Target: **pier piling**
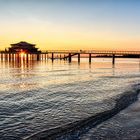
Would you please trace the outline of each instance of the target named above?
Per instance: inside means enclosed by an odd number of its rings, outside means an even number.
[[[37,61],[41,60],[40,59],[40,54],[37,54]]]
[[[28,53],[26,56],[26,61],[28,62],[29,57]]]
[[[78,53],[78,63],[80,63],[80,53]]]
[[[89,53],[89,63],[91,63],[91,53]]]
[[[11,61],[11,54],[9,52],[8,56],[9,54],[8,58],[9,56],[9,61]]]
[[[8,54],[6,52],[5,57],[6,62],[8,59]]]
[[[20,55],[18,54],[17,54],[17,61],[18,63],[20,59]]]
[[[1,59],[3,62],[3,53],[1,53]]]
[[[71,63],[71,53],[69,53],[69,63]]]
[[[114,66],[115,62],[115,54],[113,54],[112,57],[112,63]]]
[[[66,60],[65,55],[64,53],[64,60]]]
[[[54,61],[54,53],[52,53],[52,61]]]
[[[46,55],[48,54],[45,54],[45,60],[47,60],[47,56]]]

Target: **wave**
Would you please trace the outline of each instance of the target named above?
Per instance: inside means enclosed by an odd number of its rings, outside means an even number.
[[[134,85],[132,90],[128,92],[126,92],[121,95],[115,99],[116,104],[115,105],[112,109],[102,112],[88,118],[78,121],[61,126],[42,131],[32,135],[28,137],[26,137],[22,140],[63,140],[74,140],[78,139],[78,137],[82,134],[86,133],[87,132],[92,128],[99,124],[100,124],[105,121],[109,119],[118,113],[122,110],[126,108],[130,105],[136,101],[137,101],[139,92],[140,92],[140,84],[136,84],[138,85]]]

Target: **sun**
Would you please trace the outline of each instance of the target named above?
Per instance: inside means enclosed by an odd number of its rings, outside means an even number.
[[[23,57],[24,57],[25,53],[26,52],[20,52],[20,56]]]

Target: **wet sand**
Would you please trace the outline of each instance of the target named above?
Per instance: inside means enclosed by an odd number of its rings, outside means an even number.
[[[124,110],[121,111],[121,112],[110,119],[104,122],[96,127],[92,129],[86,134],[81,137],[80,140],[139,140],[140,138],[140,94],[138,100],[139,101],[137,101]]]

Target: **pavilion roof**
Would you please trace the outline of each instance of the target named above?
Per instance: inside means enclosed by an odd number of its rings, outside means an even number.
[[[21,42],[13,44],[11,44],[12,47],[17,46],[31,46],[31,47],[35,46],[35,44],[31,44],[27,42],[23,41],[21,41]]]

